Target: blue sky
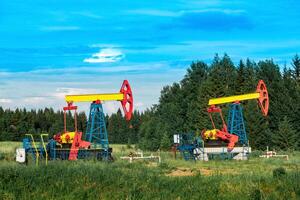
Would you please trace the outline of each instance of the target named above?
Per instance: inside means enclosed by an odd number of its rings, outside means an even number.
[[[58,109],[64,106],[64,94],[106,92],[117,92],[123,79],[128,79],[134,91],[136,109],[143,110],[158,101],[160,91],[163,86],[179,80],[183,77],[190,62],[194,60],[201,60],[210,62],[215,53],[228,53],[235,62],[248,57],[253,60],[272,59],[279,64],[289,64],[294,54],[299,53],[300,41],[300,4],[295,0],[262,1],[256,0],[249,1],[235,0],[220,1],[216,0],[193,0],[135,1],[115,0],[105,1],[97,0],[85,1],[69,0],[63,1],[36,0],[16,1],[2,0],[0,4],[0,105],[7,108],[25,107],[32,108],[42,108],[46,106],[51,106]],[[119,103],[113,102],[108,102],[104,104],[108,113],[114,112],[119,107]],[[82,109],[86,109],[89,105],[80,105]]]

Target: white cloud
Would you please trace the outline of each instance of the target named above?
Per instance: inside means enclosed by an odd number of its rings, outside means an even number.
[[[42,76],[46,76],[48,78],[53,77],[56,81],[58,77],[65,78],[65,74],[72,74],[72,78],[76,76],[78,78],[82,77],[83,73],[90,75],[96,73],[103,73],[101,74],[109,73],[113,73],[120,74],[120,72],[127,73],[125,72],[130,72],[134,71],[143,74],[153,71],[163,69],[171,69],[170,65],[166,62],[162,62],[158,63],[137,64],[125,65],[121,65],[106,67],[101,67],[101,68],[93,66],[72,67],[72,66],[68,67],[46,68],[38,69],[34,69],[29,71],[23,72],[0,72],[0,78],[6,78],[4,79],[15,78],[22,78],[32,76],[35,78]],[[108,82],[103,80],[102,79],[101,83]],[[71,89],[69,88],[62,88],[65,89]]]
[[[46,98],[42,97],[27,97],[29,98],[25,98],[24,101],[26,103],[34,104],[43,103],[41,102],[46,101]]]
[[[140,102],[136,102],[135,104],[134,102],[134,107],[138,109],[136,110],[141,110],[138,108],[142,108],[144,105],[144,103]]]
[[[103,107],[105,113],[116,113],[119,108],[122,110],[122,106],[121,106],[120,102],[114,101],[105,101],[107,102],[102,102],[103,104],[104,109]]]
[[[85,94],[90,94],[97,93],[97,90],[93,89],[79,88],[72,88],[58,87],[55,92],[54,94],[53,92],[53,97],[60,99],[64,99],[66,95],[70,95]]]
[[[112,49],[112,48],[116,49],[122,47],[119,45],[107,43],[98,43],[89,45],[87,45],[91,48],[101,48],[108,49],[106,48]]]
[[[116,62],[122,60],[125,56],[119,49],[105,48],[107,49],[102,49],[97,53],[93,54],[92,57],[84,59],[84,62],[91,63],[99,63],[112,62]]]
[[[170,17],[175,17],[181,14],[175,11],[161,10],[145,9],[138,9],[136,10],[130,10],[127,12],[133,14],[148,15],[153,16]]]
[[[0,103],[11,103],[13,101],[10,99],[0,99]]]
[[[138,102],[134,104],[135,106],[139,107],[144,105],[144,103],[140,102]]]
[[[81,28],[77,26],[45,26],[40,28],[42,29],[40,30],[45,31],[69,31],[78,30]]]
[[[90,18],[99,19],[103,17],[92,12],[86,11],[78,11],[76,12],[71,12],[71,14],[77,15]]]
[[[181,15],[185,14],[186,13],[200,13],[215,12],[221,12],[227,14],[237,14],[246,13],[246,11],[245,10],[237,9],[224,9],[212,8],[210,9],[190,10],[184,11],[180,11]]]
[[[200,9],[194,10],[196,9],[184,10],[173,11],[165,10],[158,10],[148,9],[144,9],[130,10],[126,12],[132,14],[145,15],[153,16],[166,17],[179,17],[187,13],[197,13],[216,12],[222,12],[226,14],[236,14],[245,13],[245,10],[235,9],[222,9],[213,8],[209,9]]]

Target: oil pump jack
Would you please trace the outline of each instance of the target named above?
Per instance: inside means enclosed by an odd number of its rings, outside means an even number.
[[[241,95],[237,95],[233,96],[216,98],[210,99],[208,104],[210,106],[207,110],[212,124],[213,130],[202,130],[202,136],[203,140],[207,142],[216,141],[223,141],[229,144],[227,146],[229,152],[232,151],[236,144],[239,143],[242,145],[247,145],[248,141],[243,115],[243,110],[240,102],[245,100],[249,100],[256,99],[259,106],[263,115],[263,116],[267,116],[269,107],[269,98],[267,89],[266,85],[263,80],[259,80],[257,87],[255,92]],[[228,119],[227,126],[222,114],[222,109],[216,105],[225,104],[227,103],[231,103],[229,113]],[[222,122],[222,126],[221,130],[216,128],[215,123],[212,116],[213,113],[219,113]]]
[[[71,95],[67,95],[65,99],[67,103],[67,106],[63,108],[64,112],[64,131],[62,134],[58,134],[54,136],[55,142],[62,147],[70,147],[68,157],[69,160],[76,160],[80,157],[86,157],[84,149],[92,149],[96,152],[99,157],[106,159],[111,159],[112,148],[109,147],[108,135],[106,128],[105,115],[103,109],[102,103],[105,101],[120,101],[125,115],[126,120],[130,120],[132,115],[133,109],[133,97],[131,88],[128,81],[124,80],[119,93],[95,94]],[[85,141],[83,138],[83,134],[77,130],[77,107],[73,104],[77,102],[91,102],[90,109],[85,137]],[[67,115],[67,111],[74,111],[74,117],[75,123],[74,131],[72,132],[67,131],[67,121],[66,119]],[[82,156],[79,155],[81,152]]]

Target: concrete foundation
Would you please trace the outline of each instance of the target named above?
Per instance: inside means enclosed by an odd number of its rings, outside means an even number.
[[[251,147],[236,147],[230,152],[227,151],[227,147],[206,147],[202,148],[197,148],[194,150],[194,154],[197,160],[209,161],[209,157],[216,155],[226,155],[231,157],[232,155],[232,159],[237,160],[247,160],[249,155],[251,152]]]

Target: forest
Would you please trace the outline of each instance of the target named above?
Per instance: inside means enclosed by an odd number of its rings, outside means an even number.
[[[267,117],[263,117],[255,100],[242,102],[247,132],[250,144],[255,149],[265,149],[267,145],[272,148],[284,150],[300,150],[300,122],[300,58],[296,54],[291,60],[291,67],[281,66],[272,60],[264,60],[257,62],[250,59],[242,60],[236,65],[226,53],[224,56],[215,55],[211,63],[196,61],[192,62],[182,80],[162,88],[158,103],[143,112],[135,111],[132,119],[129,123],[124,119],[120,110],[110,116],[106,116],[107,128],[110,143],[121,144],[136,144],[139,148],[149,150],[169,150],[172,144],[173,134],[186,133],[200,134],[202,130],[211,128],[211,124],[206,111],[208,100],[211,98],[255,92],[258,80],[263,79],[267,85],[270,99],[270,109]],[[21,108],[13,110],[0,108],[0,141],[21,141],[26,133],[38,134],[47,133],[51,136],[63,130],[63,112],[48,108],[33,110],[28,110]],[[79,112],[78,117],[78,129],[85,132],[87,118],[85,112]],[[68,112],[68,129],[71,130],[74,125],[74,120],[72,115]],[[223,104],[222,108],[225,119],[227,118],[228,106]]]

